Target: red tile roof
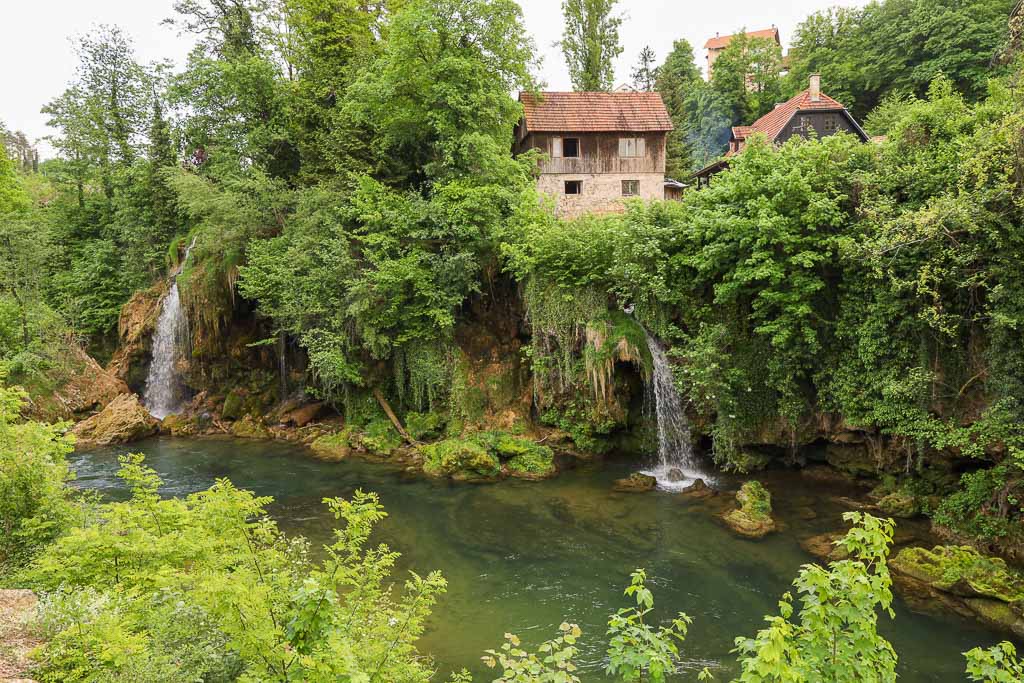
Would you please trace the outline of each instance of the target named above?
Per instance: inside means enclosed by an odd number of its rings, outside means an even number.
[[[737,140],[741,140],[746,138],[753,134],[757,130],[752,126],[736,126],[732,128],[733,135]]]
[[[708,40],[705,45],[705,49],[723,49],[740,33],[724,36],[717,36]],[[762,38],[773,39],[781,45],[781,42],[778,28],[774,28],[746,32],[746,35],[751,38]]]
[[[756,132],[765,134],[770,140],[774,141],[784,129],[787,124],[797,112],[813,110],[829,110],[836,111],[845,109],[843,105],[827,95],[821,93],[818,100],[813,100],[809,90],[805,90],[784,103],[779,105],[773,110],[759,119],[751,127],[740,127],[750,129],[746,137]]]
[[[660,94],[655,92],[551,92],[541,93],[539,98],[530,93],[522,92],[518,98],[523,105],[527,131],[532,132],[656,132],[671,131],[674,127]]]

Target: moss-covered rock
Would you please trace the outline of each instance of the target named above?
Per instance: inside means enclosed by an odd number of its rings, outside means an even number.
[[[908,519],[918,516],[921,511],[920,505],[918,499],[913,493],[901,489],[887,495],[880,499],[878,503],[879,508],[882,512],[891,517]]]
[[[445,426],[445,420],[443,416],[435,412],[410,412],[405,415],[405,428],[412,439],[418,441],[435,439],[440,436]]]
[[[501,475],[501,468],[499,459],[480,444],[471,440],[449,439],[420,448],[424,459],[423,466],[424,472],[432,476],[451,478],[458,481],[494,481]]]
[[[533,444],[534,448],[514,456],[507,461],[506,466],[511,476],[526,479],[540,479],[549,478],[557,474],[557,469],[554,462],[554,455],[551,449]]]
[[[835,543],[845,537],[845,532],[829,532],[800,539],[800,545],[804,550],[818,559],[829,562],[847,559],[850,555],[845,548]]]
[[[729,467],[738,472],[746,474],[761,471],[767,468],[771,461],[771,457],[762,451],[747,448],[749,449],[741,449],[736,453],[729,456]]]
[[[911,605],[924,611],[942,610],[972,616],[995,628],[1024,637],[1024,576],[1009,568],[1003,559],[988,557],[969,547],[938,546],[930,550],[916,547],[903,549],[889,562],[895,584]]]
[[[618,492],[635,493],[645,492],[654,490],[657,485],[657,481],[655,477],[638,472],[630,475],[629,477],[617,480],[613,483],[613,490]]]
[[[724,514],[723,519],[730,528],[738,534],[747,538],[760,538],[775,530],[776,525],[772,516],[771,499],[770,493],[758,481],[751,481],[744,484],[736,495],[736,500],[740,507]]]
[[[351,433],[348,429],[338,432],[317,437],[310,445],[311,450],[321,459],[332,461],[339,461],[348,457],[351,453],[351,445],[350,443]]]
[[[829,444],[826,450],[826,459],[829,465],[838,470],[853,477],[862,477],[869,478],[877,476],[878,465],[871,456],[866,446],[862,444]]]
[[[122,394],[110,402],[102,411],[75,425],[72,431],[76,438],[76,443],[79,448],[86,448],[116,444],[129,443],[156,434],[159,430],[159,422],[142,406],[136,394]]]
[[[231,425],[231,431],[233,435],[239,438],[259,440],[267,440],[273,438],[267,427],[259,419],[249,416],[245,416],[244,418],[236,422]]]
[[[227,394],[224,400],[221,410],[222,417],[227,420],[237,420],[243,417],[245,410],[245,404],[246,396],[244,392],[238,389],[234,389]]]
[[[388,458],[402,445],[403,441],[401,436],[390,421],[386,419],[375,419],[368,423],[365,428],[358,436],[358,441],[361,448],[371,455],[381,458]]]
[[[161,427],[161,431],[169,434],[173,436],[193,436],[197,434],[199,430],[195,419],[177,415],[170,415],[162,420]]]

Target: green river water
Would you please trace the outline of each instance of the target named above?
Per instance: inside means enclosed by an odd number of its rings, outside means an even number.
[[[127,447],[75,454],[71,459],[81,486],[96,489],[113,498],[125,495],[116,474],[118,453],[139,451],[165,480],[164,495],[181,496],[210,486],[216,478],[227,477],[239,486],[276,499],[270,510],[284,530],[306,535],[315,543],[328,540],[332,520],[319,501],[326,496],[348,496],[358,488],[377,492],[389,514],[376,536],[403,554],[399,569],[442,570],[450,588],[437,607],[420,649],[435,656],[441,682],[454,670],[469,668],[479,681],[491,680],[479,660],[482,650],[499,646],[506,631],[518,634],[531,649],[554,634],[562,620],[578,623],[583,630],[580,661],[583,681],[602,680],[606,616],[627,603],[621,593],[633,568],[647,568],[659,618],[684,610],[695,620],[683,649],[686,663],[677,680],[694,680],[701,667],[710,666],[721,682],[737,671],[730,651],[735,636],[754,634],[802,565],[814,559],[799,547],[798,537],[840,528],[843,506],[833,498],[844,493],[784,472],[760,478],[773,493],[784,531],[757,542],[739,539],[723,527],[704,505],[670,493],[613,494],[611,482],[636,468],[637,463],[614,461],[582,465],[544,483],[508,481],[495,485],[460,485],[408,476],[390,466],[352,460],[335,464],[315,460],[301,447],[275,442],[160,438]],[[965,681],[962,652],[976,645],[991,646],[1001,638],[971,623],[919,616],[897,604],[895,622],[883,617],[882,629],[900,655],[900,681]],[[810,520],[806,505],[812,496],[816,517]],[[722,479],[719,484],[733,488],[737,483]]]

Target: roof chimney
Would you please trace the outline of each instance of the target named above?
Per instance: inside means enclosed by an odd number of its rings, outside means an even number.
[[[809,84],[809,92],[811,101],[816,102],[821,100],[821,75],[816,73],[810,75]]]

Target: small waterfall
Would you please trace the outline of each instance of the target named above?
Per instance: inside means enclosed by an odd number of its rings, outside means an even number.
[[[188,393],[177,366],[185,357],[190,345],[190,335],[187,317],[180,300],[177,278],[187,261],[195,242],[195,237],[185,252],[181,265],[176,272],[170,289],[163,299],[153,338],[151,362],[144,390],[144,406],[155,418],[162,419],[179,411]]]
[[[689,424],[684,412],[682,399],[675,386],[672,371],[664,347],[648,332],[646,336],[652,359],[651,391],[653,395],[658,437],[657,465],[644,473],[657,478],[659,486],[666,489],[679,490],[689,487],[697,478],[708,479],[707,475],[701,471],[693,452]]]

